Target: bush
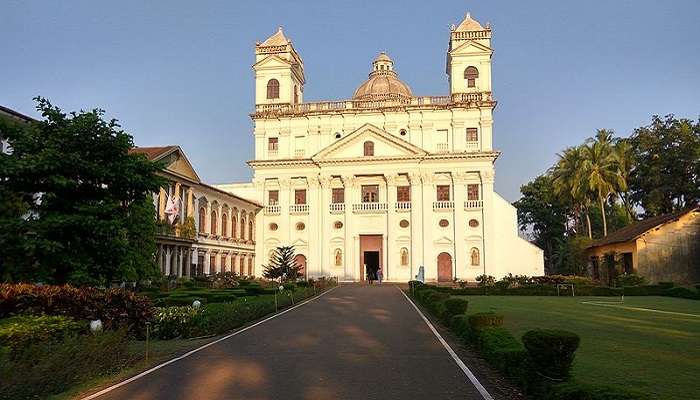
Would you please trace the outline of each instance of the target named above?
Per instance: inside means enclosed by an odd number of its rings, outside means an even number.
[[[154,336],[163,339],[171,339],[181,336],[189,338],[202,322],[202,314],[201,309],[197,309],[191,306],[173,306],[169,307],[156,308],[153,317],[153,332]]]
[[[646,394],[608,386],[598,386],[586,385],[571,381],[554,386],[546,399],[549,400],[646,400],[651,398]]]
[[[502,315],[498,315],[492,312],[482,312],[469,315],[468,320],[469,326],[472,333],[477,334],[482,329],[489,327],[498,327],[502,326],[504,317]]]
[[[657,285],[644,285],[640,286],[627,286],[623,287],[623,291],[624,295],[629,296],[662,296],[665,289],[664,287]]]
[[[662,287],[666,289],[669,289],[675,286],[675,282],[663,281],[662,282],[658,282],[657,285]]]
[[[451,320],[452,316],[464,314],[467,310],[468,306],[468,301],[464,299],[458,298],[449,298],[444,301],[445,311],[445,318],[448,322]]]
[[[451,318],[450,323],[450,327],[453,332],[459,337],[465,339],[469,338],[469,323],[467,315],[461,314],[459,315],[455,315]]]
[[[126,352],[127,344],[126,331],[122,329],[114,332],[106,332],[96,335],[66,336],[63,340],[33,343],[12,356],[6,353],[0,354],[0,399],[26,399],[45,398],[52,394],[60,393],[75,385],[89,380],[103,374],[118,372],[133,362]]]
[[[485,359],[501,371],[507,376],[511,377],[520,374],[523,363],[527,356],[527,352],[521,343],[508,331],[504,328],[500,327],[487,327],[479,330],[477,345]]]
[[[689,299],[700,300],[700,293],[684,287],[674,287],[663,291],[663,295],[665,296],[681,298]]]
[[[571,332],[556,330],[532,330],[525,333],[522,338],[523,344],[527,350],[529,359],[538,373],[543,376],[555,380],[567,378],[577,349],[580,342],[579,336]]]
[[[640,275],[634,274],[625,274],[619,275],[616,279],[616,287],[633,286],[638,286],[646,284],[646,279]]]
[[[51,285],[39,286],[28,284],[0,284],[0,319],[19,314],[52,315],[60,315],[70,317],[76,320],[91,320],[100,319],[106,329],[115,330],[123,326],[133,332],[143,329],[145,322],[150,320],[152,312],[152,304],[149,298],[121,289],[101,290],[89,287],[78,288],[67,285],[61,286],[55,286]]]
[[[480,275],[475,278],[475,279],[478,283],[479,288],[480,287],[491,287],[495,286],[496,281],[495,277],[488,275],[483,274],[485,275]]]
[[[33,343],[60,340],[68,336],[74,336],[87,328],[87,322],[77,322],[69,317],[59,316],[40,316],[24,315],[22,316],[16,316],[0,320],[0,347],[5,348],[14,353],[24,348]]]

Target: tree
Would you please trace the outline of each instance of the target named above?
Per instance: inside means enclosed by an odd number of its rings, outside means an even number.
[[[630,174],[635,163],[633,149],[629,139],[622,139],[617,141],[616,141],[613,147],[613,155],[619,173],[624,184],[617,187],[615,189],[619,197],[628,216],[630,222],[635,219],[635,214],[630,192],[629,189]]]
[[[3,280],[105,285],[112,281],[137,280],[155,276],[158,272],[155,263],[155,213],[151,193],[158,190],[162,180],[155,174],[163,167],[148,160],[143,155],[129,154],[134,145],[132,137],[121,129],[116,120],[104,121],[102,110],[83,111],[66,114],[44,98],[35,98],[43,120],[20,126],[4,120],[0,121],[0,128],[12,148],[11,153],[0,155],[0,243],[0,275]]]
[[[555,193],[561,201],[572,205],[573,209],[574,226],[577,228],[580,214],[585,214],[588,237],[592,238],[591,224],[589,212],[590,206],[590,197],[588,192],[587,182],[582,174],[582,164],[584,160],[584,156],[582,146],[568,147],[562,154],[559,154],[559,159],[557,163],[549,172],[552,178],[552,183]]]
[[[555,252],[557,241],[565,236],[567,228],[568,215],[571,209],[554,193],[551,175],[544,174],[538,177],[533,181],[521,187],[522,197],[513,204],[517,209],[519,225],[521,229],[532,232],[536,244],[544,250],[545,268],[549,273],[555,272],[557,263]]]
[[[296,281],[301,275],[301,266],[296,263],[294,246],[278,246],[272,255],[269,264],[263,266],[264,270],[263,275],[266,278],[274,280],[280,279],[280,282],[287,281]]]
[[[629,140],[635,156],[635,164],[630,173],[630,188],[632,201],[641,205],[647,217],[673,212],[700,203],[700,120],[695,122],[687,119],[676,119],[672,114],[665,117],[653,116],[650,125],[636,129]]]

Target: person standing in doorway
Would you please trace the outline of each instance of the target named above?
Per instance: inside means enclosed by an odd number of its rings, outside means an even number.
[[[366,264],[364,264],[364,267],[367,281],[371,286],[373,278],[371,271],[368,269]]]
[[[379,266],[379,268],[377,270],[377,279],[379,284],[381,284],[383,279],[383,270],[381,266]]]

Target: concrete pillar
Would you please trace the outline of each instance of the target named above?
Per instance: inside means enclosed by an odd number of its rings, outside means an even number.
[[[411,280],[418,274],[419,265],[424,265],[423,258],[423,252],[422,243],[424,231],[423,230],[423,221],[424,217],[423,212],[422,187],[422,179],[419,173],[413,173],[409,175],[410,184],[411,208],[410,219],[411,245],[409,257]]]
[[[495,245],[496,240],[495,233],[495,220],[494,187],[494,171],[492,169],[485,171],[481,171],[481,195],[483,199],[483,220],[484,228],[483,249],[482,260],[486,275],[492,275],[498,279],[503,278],[503,272],[498,270],[501,267],[496,264]]]
[[[395,244],[395,238],[390,236],[390,232],[395,232],[400,217],[396,214],[395,204],[397,200],[396,185],[397,175],[385,175],[386,187],[386,195],[388,204],[387,219],[387,224],[384,237],[384,254],[383,269],[384,279],[391,280],[393,274],[394,278],[398,279],[398,250]]]

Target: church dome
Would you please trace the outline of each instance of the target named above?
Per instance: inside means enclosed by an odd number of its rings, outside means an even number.
[[[413,96],[410,87],[399,79],[397,74],[393,70],[393,61],[384,51],[377,56],[373,62],[373,69],[368,79],[357,88],[353,96],[354,100],[377,100],[403,98],[409,99]]]

